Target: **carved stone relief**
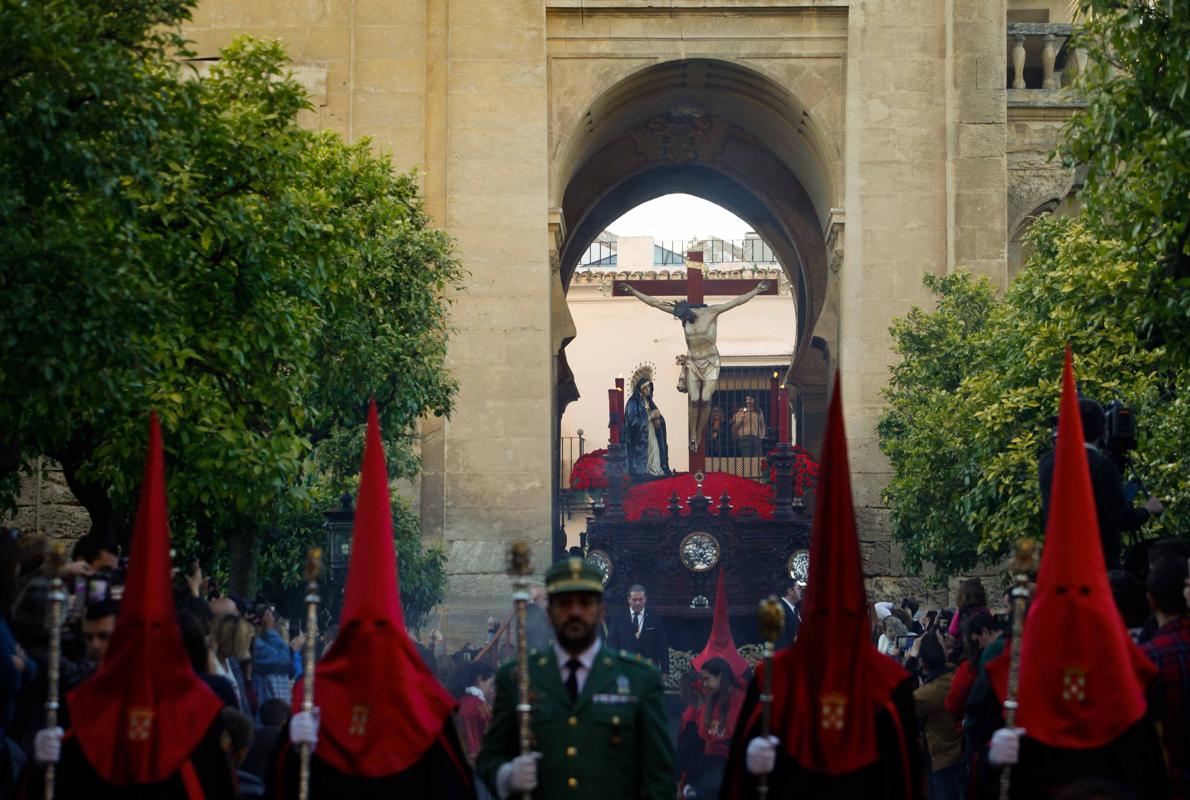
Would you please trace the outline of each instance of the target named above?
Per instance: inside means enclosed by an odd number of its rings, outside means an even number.
[[[726,122],[694,107],[680,107],[648,119],[633,132],[633,141],[639,153],[647,159],[669,164],[681,164],[708,160],[721,146],[724,141],[727,128]]]

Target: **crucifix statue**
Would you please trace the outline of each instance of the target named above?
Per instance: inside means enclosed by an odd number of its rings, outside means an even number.
[[[720,367],[720,357],[717,347],[717,319],[720,314],[747,302],[756,296],[770,290],[772,284],[763,280],[752,288],[724,303],[710,306],[703,302],[702,252],[689,252],[686,258],[687,273],[686,298],[675,301],[660,300],[633,287],[626,282],[617,281],[620,291],[631,294],[646,304],[672,315],[682,322],[688,350],[685,364],[689,411],[688,442],[691,453],[702,453],[704,432],[711,413],[711,400],[717,386]],[[718,292],[739,291],[738,285],[751,281],[725,280],[712,282],[712,289]],[[661,284],[653,289],[658,293],[668,293],[682,284],[676,281],[642,281],[641,284]],[[692,459],[691,470],[701,469],[703,459]]]

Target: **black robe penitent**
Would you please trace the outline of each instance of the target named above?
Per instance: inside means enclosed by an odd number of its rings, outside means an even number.
[[[1046,745],[1026,735],[1021,738],[1018,763],[1013,767],[1010,776],[1010,799],[1015,800],[1043,800],[1054,796],[1070,783],[1078,779],[1097,778],[1129,788],[1139,798],[1158,800],[1171,796],[1163,756],[1163,751],[1153,721],[1145,716],[1126,730],[1114,741],[1102,747],[1083,749],[1058,748]],[[977,790],[976,797],[994,800],[999,797],[1001,770],[987,764],[987,748],[984,747],[975,762],[973,782]]]
[[[417,798],[421,800],[472,800],[476,797],[473,776],[462,751],[452,719],[448,717],[442,732],[418,762],[402,772],[380,777],[364,777],[342,773],[318,757],[316,751],[311,757],[310,798],[342,798],[346,800],[392,800],[396,798]],[[284,725],[278,737],[278,747],[266,777],[266,798],[273,800],[295,800],[298,795],[299,754],[289,741],[288,725]]]
[[[55,775],[55,798],[62,800],[189,800],[180,770],[161,782],[132,785],[117,785],[103,780],[87,760],[77,739],[69,735],[62,741],[61,756]],[[235,771],[221,741],[224,729],[217,716],[189,758],[205,800],[223,800],[236,797]],[[22,789],[18,796],[29,800],[44,798],[44,770],[30,759],[25,769]]]
[[[841,800],[853,798],[868,800],[919,800],[922,796],[922,769],[913,696],[913,681],[908,679],[897,687],[891,696],[899,721],[887,709],[876,714],[876,729],[879,757],[873,764],[853,772],[833,776],[811,770],[796,761],[779,745],[776,766],[768,781],[770,797],[786,800]],[[745,757],[747,744],[761,732],[758,723],[748,730],[738,727],[734,736],[720,795],[721,800],[740,800],[757,797],[757,777],[747,772]],[[740,717],[741,721],[750,719],[758,702],[759,689],[754,679],[749,686]]]

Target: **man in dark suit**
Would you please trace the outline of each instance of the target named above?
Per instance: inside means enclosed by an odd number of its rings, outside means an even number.
[[[647,658],[665,675],[669,670],[668,644],[662,619],[659,615],[647,611],[647,593],[642,585],[634,584],[628,590],[628,608],[626,613],[614,615],[609,625],[608,643],[613,649],[622,650]]]
[[[1164,506],[1156,497],[1148,497],[1141,507],[1134,507],[1124,494],[1122,477],[1118,468],[1111,458],[1100,451],[1097,445],[1103,437],[1105,426],[1105,416],[1102,406],[1092,398],[1080,397],[1078,404],[1082,425],[1087,459],[1104,557],[1109,571],[1120,567],[1122,546],[1122,532],[1135,531],[1151,518],[1161,514]],[[1043,529],[1047,523],[1050,504],[1055,452],[1051,450],[1039,462],[1039,480],[1041,491]]]
[[[781,649],[791,646],[796,637],[801,621],[801,604],[805,583],[799,580],[789,582],[782,599],[782,609],[784,613],[784,625],[781,634],[776,643],[776,649]]]

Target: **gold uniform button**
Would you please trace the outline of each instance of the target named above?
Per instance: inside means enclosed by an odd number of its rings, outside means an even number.
[[[566,751],[566,755],[569,757],[575,757],[577,754],[577,750],[574,746],[569,746]]]
[[[578,723],[578,718],[575,716],[570,716],[568,719],[568,724],[571,726],[576,726]]]
[[[567,782],[568,788],[576,788],[578,783],[576,778],[570,777]]]

